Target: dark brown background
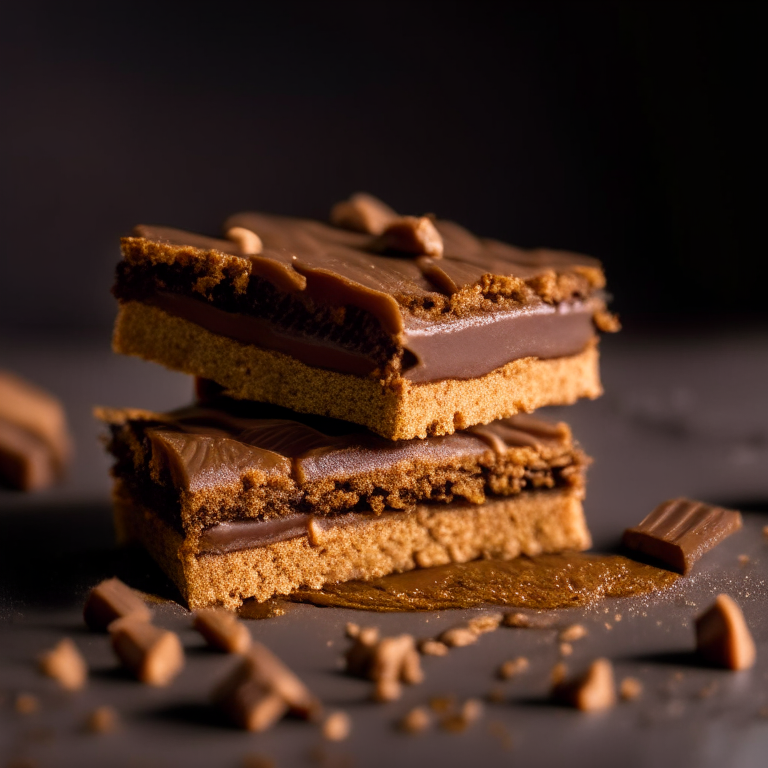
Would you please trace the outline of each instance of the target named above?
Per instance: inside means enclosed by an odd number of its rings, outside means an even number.
[[[371,190],[405,213],[437,212],[487,234],[528,246],[547,245],[592,253],[605,260],[617,308],[630,325],[710,318],[715,326],[768,319],[763,226],[765,203],[762,157],[765,56],[759,3],[411,3],[375,2],[209,4],[203,12],[189,4],[28,2],[4,8],[0,32],[0,177],[0,265],[0,335],[40,331],[106,335],[115,310],[108,293],[119,235],[141,220],[215,232],[226,213],[249,208],[323,217],[334,201],[357,189]]]

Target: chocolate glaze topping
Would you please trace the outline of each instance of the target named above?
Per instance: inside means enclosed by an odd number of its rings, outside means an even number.
[[[224,232],[254,232],[262,246],[259,253],[245,253],[242,238],[218,239],[164,227],[139,226],[122,244],[126,259],[168,268],[176,262],[201,277],[179,289],[164,271],[152,288],[151,278],[132,278],[127,267],[119,271],[116,295],[122,300],[142,300],[229,338],[290,354],[306,363],[352,374],[381,376],[384,361],[363,342],[337,344],[330,340],[347,322],[343,319],[296,325],[295,318],[318,307],[352,308],[373,318],[402,358],[397,367],[405,377],[416,383],[451,378],[474,378],[521,357],[549,358],[574,355],[584,349],[596,333],[591,317],[604,309],[604,297],[598,293],[605,281],[598,261],[585,256],[546,249],[524,250],[490,239],[477,237],[455,223],[424,217],[401,217],[379,202],[363,196],[366,209],[361,220],[335,216],[336,227],[315,221],[257,213],[238,213],[225,221]],[[242,301],[250,288],[265,280],[281,293],[298,298],[303,308],[286,306],[269,317],[260,316],[258,288],[251,303]],[[237,295],[223,304],[213,289],[230,280]]]

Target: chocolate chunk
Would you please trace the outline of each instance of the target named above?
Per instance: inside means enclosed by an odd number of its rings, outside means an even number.
[[[195,614],[193,626],[205,639],[210,646],[228,653],[245,653],[251,645],[252,639],[249,631],[245,624],[238,620],[236,614],[221,608],[208,608],[199,610]]]
[[[112,622],[109,627],[112,645],[123,666],[133,674],[143,683],[158,687],[168,685],[184,666],[184,652],[179,639],[175,633],[156,627],[144,620],[130,616]]]
[[[289,712],[305,719],[316,716],[320,710],[320,704],[296,675],[264,646],[254,642],[252,647],[235,668],[213,692],[212,699],[236,724],[247,730],[260,732],[267,729]]]
[[[613,668],[611,663],[608,659],[603,658],[595,660],[583,675],[573,680],[560,682],[554,685],[552,694],[555,701],[571,706],[583,711],[599,711],[613,707],[616,702],[616,694]]]
[[[398,214],[392,209],[380,200],[366,193],[356,193],[347,200],[338,203],[331,209],[330,220],[333,225],[359,232],[375,235],[381,235],[390,223],[398,218]]]
[[[406,253],[417,256],[426,256],[434,258],[441,258],[443,254],[444,244],[441,236],[431,219],[425,216],[421,217],[405,216],[392,221],[385,229],[379,239],[379,245],[382,250]]]
[[[682,498],[667,501],[660,505],[637,526],[624,531],[623,543],[628,549],[640,552],[658,561],[670,569],[683,574],[688,574],[695,563],[707,552],[725,538],[741,528],[742,524],[741,514],[737,511],[730,510]]]
[[[697,654],[706,661],[716,666],[734,670],[748,669],[754,665],[756,656],[755,645],[740,608],[732,598],[722,593],[707,611],[696,619],[696,634]]]
[[[0,482],[20,490],[30,491],[47,487],[62,477],[70,458],[71,444],[64,413],[60,403],[49,394],[8,372],[0,371]]]
[[[103,581],[90,591],[84,607],[84,619],[89,628],[95,631],[105,631],[112,622],[116,620],[129,617],[145,621],[150,621],[152,615],[150,610],[136,592],[117,578],[112,578]]]
[[[77,690],[83,687],[87,679],[88,671],[87,664],[75,645],[69,638],[64,638],[52,649],[44,653],[39,660],[40,672],[58,681],[61,686],[68,690]]]

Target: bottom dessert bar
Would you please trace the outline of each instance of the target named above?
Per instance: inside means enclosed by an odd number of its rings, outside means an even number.
[[[226,522],[211,529],[194,544],[155,511],[134,500],[123,482],[117,479],[114,492],[116,530],[121,543],[139,542],[176,584],[191,610],[217,604],[236,610],[248,597],[261,601],[304,587],[317,588],[329,583],[374,578],[392,573],[456,562],[465,562],[482,557],[508,559],[523,555],[586,549],[591,543],[581,504],[582,490],[574,487],[524,491],[513,496],[493,499],[479,505],[462,502],[418,505],[414,510],[379,514],[352,512],[332,517],[300,513],[279,521],[246,521],[234,528]]]

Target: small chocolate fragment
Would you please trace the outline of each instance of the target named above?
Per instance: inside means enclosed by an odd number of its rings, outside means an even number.
[[[378,199],[366,193],[356,193],[347,200],[338,203],[331,209],[330,220],[333,225],[359,232],[380,236],[391,222],[398,218],[398,214],[394,210]]]
[[[117,578],[112,578],[103,581],[90,591],[84,607],[84,619],[89,628],[95,631],[105,631],[112,622],[126,617],[149,622],[152,615],[150,610],[136,592]]]
[[[408,712],[406,716],[400,721],[399,725],[400,729],[409,733],[414,734],[419,733],[427,729],[431,724],[432,718],[428,710],[424,707],[416,707]]]
[[[401,683],[416,684],[423,680],[419,654],[412,636],[404,635],[379,639],[377,630],[373,628],[366,628],[361,630],[346,654],[346,669],[351,674],[369,679],[376,683],[374,699],[378,701],[391,701],[399,698],[401,691]]]
[[[111,623],[109,630],[113,648],[124,667],[137,677],[143,683],[154,686],[165,686],[180,672],[184,665],[184,652],[178,636],[173,632],[159,628],[140,618],[130,616]]]
[[[751,667],[755,664],[756,652],[755,645],[740,608],[732,598],[724,594],[719,594],[713,605],[706,612],[696,619],[696,630],[697,654],[706,661],[716,666],[734,670],[743,670]]]
[[[489,613],[474,618],[468,621],[467,625],[470,630],[479,635],[494,631],[499,627],[504,616],[500,613]]]
[[[289,712],[306,720],[315,716],[320,712],[320,704],[298,677],[264,646],[254,642],[252,647],[235,668],[213,692],[212,699],[238,726],[250,731],[260,732],[267,729]]]
[[[64,638],[52,649],[42,654],[39,660],[39,668],[42,673],[58,681],[61,686],[68,690],[78,690],[83,687],[87,679],[88,673],[87,664],[75,645],[69,638]]]
[[[616,702],[615,684],[612,664],[608,659],[600,658],[592,663],[585,674],[571,681],[565,681],[555,684],[552,694],[554,699],[559,702],[576,708],[582,711],[600,711],[613,707]]]
[[[101,734],[113,732],[119,727],[119,717],[117,712],[111,706],[100,706],[90,713],[86,721],[86,729],[91,732]]]
[[[429,217],[403,216],[390,223],[382,233],[379,239],[379,246],[382,250],[436,258],[442,258],[444,246],[442,237]]]
[[[502,664],[498,671],[498,676],[502,679],[510,679],[525,671],[529,668],[529,660],[525,657],[518,657],[507,661]]]
[[[418,647],[419,651],[422,655],[437,656],[444,656],[448,654],[449,650],[447,645],[440,641],[431,639],[420,641]]]
[[[467,626],[460,626],[451,628],[443,632],[439,637],[439,641],[450,647],[463,647],[476,643],[479,635]]]
[[[342,741],[349,737],[351,729],[351,721],[348,715],[342,711],[335,711],[328,716],[323,723],[322,730],[323,736],[326,740],[333,741]]]
[[[563,629],[559,634],[559,641],[566,643],[571,643],[584,637],[589,633],[583,625],[577,624],[573,624]]]
[[[209,608],[198,610],[195,615],[193,626],[205,639],[209,646],[228,653],[243,653],[247,651],[252,641],[251,635],[245,624],[238,620],[236,614],[221,608]]]
[[[722,540],[742,527],[742,518],[738,511],[730,510],[682,498],[667,501],[660,505],[637,526],[624,531],[623,543],[628,549],[640,552],[660,562],[670,569],[683,574],[688,574],[695,562]]]

